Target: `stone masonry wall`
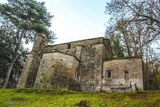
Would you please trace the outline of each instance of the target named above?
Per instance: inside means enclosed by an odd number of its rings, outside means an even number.
[[[47,45],[47,39],[45,35],[41,34],[37,34],[35,42],[33,46],[33,48],[31,52],[29,53],[31,54],[28,54],[25,65],[24,66],[21,76],[17,85],[17,88],[29,88],[34,86],[34,84],[38,70],[39,65],[41,58],[41,57],[43,53],[43,48],[44,50],[46,43]]]
[[[121,59],[106,61],[104,62],[103,71],[103,83],[102,81],[104,88],[103,86],[103,90],[107,91],[111,91],[113,88],[113,90],[117,88],[118,89],[124,89],[123,91],[127,90],[128,87],[128,91],[135,91],[137,86],[138,90],[143,90],[143,79],[142,64],[142,60],[139,58],[130,58],[128,59]],[[110,77],[108,76],[108,72],[111,72]],[[136,84],[136,88],[135,86]],[[126,86],[126,90],[125,88]]]
[[[37,34],[36,40],[34,44],[33,48],[30,54],[28,54],[19,82],[17,86],[19,88],[32,88],[30,87],[39,88],[63,88],[76,90],[91,91],[108,91],[106,92],[115,91],[130,91],[138,89],[143,91],[143,81],[142,66],[142,62],[140,58],[136,58],[122,59],[112,60],[112,49],[109,40],[101,37],[92,39],[76,41],[72,42],[55,45],[47,45],[47,40],[45,36],[41,34]]]
[[[72,81],[76,81],[76,73],[78,69],[79,62],[75,57],[58,52],[53,52],[55,53],[47,53],[43,54],[43,56],[41,60],[37,76],[36,81],[34,87],[37,88],[68,88],[69,85],[72,79]]]
[[[102,44],[98,44],[94,45],[89,45],[91,46],[82,47],[80,60],[79,75],[79,80],[81,84],[82,90],[87,91],[100,91],[101,81],[101,74],[103,62],[103,55],[104,53],[103,48],[104,50],[104,45]]]
[[[103,44],[104,40],[104,38],[100,37],[99,38],[95,38],[91,39],[83,40],[71,42],[61,44],[53,45],[49,45],[45,47],[45,49],[44,53],[50,53],[54,51],[52,50],[58,50],[59,52],[59,50],[74,49],[78,46],[86,46],[98,44]],[[104,42],[108,42],[110,41],[106,41]]]

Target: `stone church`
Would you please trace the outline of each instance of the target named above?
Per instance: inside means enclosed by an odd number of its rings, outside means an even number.
[[[55,45],[48,45],[48,42],[46,36],[42,34],[37,34],[33,47],[32,51],[28,54],[21,76],[17,85],[17,88],[39,88],[41,89],[62,88],[74,90],[91,91],[91,92],[96,91],[112,92],[117,91],[122,91],[120,92],[128,91],[143,90],[143,79],[142,62],[141,58],[135,57],[130,58],[112,59],[112,48],[109,40],[102,37],[84,40],[77,41],[66,43]]]

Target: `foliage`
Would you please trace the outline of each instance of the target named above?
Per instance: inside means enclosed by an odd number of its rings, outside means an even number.
[[[159,49],[156,49],[156,44],[159,48],[160,27],[160,1],[158,0],[112,0],[106,3],[106,14],[108,14],[111,16],[109,25],[106,30],[106,37],[107,37],[112,40],[110,41],[115,44],[115,42],[118,34],[118,41],[116,42],[117,46],[122,47],[123,47],[121,51],[123,51],[120,53],[124,53],[125,56],[141,56],[143,60],[144,64],[143,68],[144,72],[144,75],[145,89],[155,89],[156,85],[158,81],[158,79],[156,79],[158,75],[156,70],[155,69],[155,65],[159,64],[160,60],[159,54]],[[113,46],[113,52],[116,52],[117,50],[118,49]],[[151,85],[148,84],[153,84]]]
[[[5,78],[7,74],[8,73],[4,71],[7,71],[10,61],[11,63],[12,54],[14,50],[13,50],[15,46],[14,41],[14,36],[9,36],[14,33],[12,32],[14,31],[7,31],[1,27],[0,30],[0,58],[1,56],[0,65],[0,88],[2,84],[3,83]],[[16,61],[15,61],[12,74],[11,74],[12,76],[10,77],[9,84],[8,86],[11,87],[16,87],[16,83],[19,81],[17,81],[21,73],[21,71],[23,67],[23,65],[27,51],[27,50],[22,47],[20,47],[20,50],[18,52],[18,56]]]
[[[51,25],[51,18],[53,17],[47,10],[44,5],[44,2],[38,2],[34,0],[8,0],[8,3],[4,4],[0,4],[0,23],[1,27],[5,29],[7,33],[8,32],[12,32],[9,38],[9,39],[13,38],[12,43],[13,47],[11,47],[13,51],[10,57],[11,60],[8,67],[8,71],[3,71],[8,73],[7,74],[5,78],[6,78],[4,84],[3,83],[3,88],[6,88],[10,77],[13,71],[13,68],[17,59],[23,43],[23,40],[27,43],[34,40],[35,38],[35,34],[38,33],[43,33],[47,36],[49,41],[52,42],[54,41],[54,34],[53,32],[49,30],[49,28]],[[4,33],[3,36],[6,36]]]
[[[54,37],[53,32],[48,30],[51,25],[51,18],[53,17],[49,12],[48,13],[44,2],[38,2],[34,0],[8,0],[8,3],[6,4],[0,4],[0,12],[2,20],[1,19],[2,24],[5,24],[7,20],[8,21],[11,23],[7,23],[8,25],[11,24],[13,29],[18,33],[23,32],[21,31],[25,30],[23,37],[26,41],[26,43],[31,40],[34,40],[35,33],[45,33],[48,37],[51,43],[52,41],[53,43]],[[19,36],[21,35],[16,35]]]
[[[114,35],[110,33],[108,37],[108,39],[110,39],[113,53],[113,57],[116,58],[120,57],[124,57],[124,52],[123,45],[119,42],[121,42],[121,38],[120,35],[116,34],[114,34]]]
[[[46,90],[28,89],[6,89],[8,90],[1,89],[0,92],[1,95],[0,100],[0,106],[4,106],[2,107],[9,106],[19,107],[20,106],[27,107],[32,105],[33,106],[43,106],[48,107],[52,106],[59,107],[74,107],[78,104],[83,101],[87,102],[87,105],[90,107],[126,107],[124,106],[131,107],[156,107],[160,106],[160,92],[158,91],[147,91],[141,92],[117,93],[88,93],[72,91],[61,89]]]
[[[148,1],[128,0],[113,0],[109,2],[108,2],[106,6],[106,13],[111,15],[111,18],[110,23],[106,31],[106,36],[110,35],[110,34],[114,35],[118,33],[120,35],[122,43],[124,43],[122,45],[126,48],[128,56],[132,56],[133,55],[135,56],[139,54],[143,55],[145,47],[149,45],[150,45],[158,39],[160,35],[160,30],[159,32],[160,26],[159,27],[160,23],[160,9],[159,4],[160,6],[160,1],[154,1],[150,0]]]

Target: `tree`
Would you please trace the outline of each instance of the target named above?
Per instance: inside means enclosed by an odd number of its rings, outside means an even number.
[[[160,30],[159,32],[160,26],[160,5],[160,1],[148,1],[130,0],[113,0],[109,2],[108,2],[106,6],[106,13],[110,14],[111,16],[111,24],[108,26],[112,28],[111,32],[119,32],[119,33],[124,39],[125,45],[126,43],[126,48],[128,51],[128,56],[135,55],[135,56],[139,53],[143,54],[142,50],[144,50],[142,48],[155,41],[160,35]]]
[[[108,2],[106,6],[106,12],[115,17],[111,17],[115,20],[126,19],[130,22],[136,21],[140,21],[145,23],[153,29],[158,30],[160,27],[160,14],[159,16],[160,8],[160,1],[158,0],[113,0],[109,2]]]
[[[160,2],[159,0],[153,1],[151,0],[147,1],[141,0],[143,1],[137,0],[112,0],[112,1],[107,3],[106,8],[106,13],[110,14],[111,16],[111,22],[110,26],[112,26],[113,30],[120,31],[122,31],[119,33],[123,34],[126,40],[129,38],[130,40],[128,40],[129,44],[131,43],[130,41],[135,44],[137,42],[141,43],[139,44],[139,48],[141,48],[146,45],[151,43],[151,42],[159,37],[160,33],[160,13]],[[138,51],[139,50],[137,46],[135,50],[136,51]],[[118,26],[118,30],[117,28]]]
[[[8,0],[8,3],[6,4],[0,4],[0,10],[1,20],[2,26],[6,24],[7,21],[8,27],[9,25],[13,32],[14,31],[13,35],[14,41],[15,46],[13,47],[13,51],[11,61],[9,65],[10,65],[7,72],[7,76],[5,81],[3,87],[6,88],[11,74],[13,69],[14,64],[18,57],[17,55],[19,50],[22,45],[22,40],[24,39],[26,43],[27,43],[34,40],[36,32],[37,33],[45,33],[51,42],[53,42],[54,38],[54,34],[53,32],[48,30],[51,25],[51,18],[53,17],[47,10],[44,5],[44,2],[38,2],[34,0]]]
[[[122,44],[124,45],[122,45],[124,48],[124,52],[125,52],[127,56],[134,56],[143,55],[143,51],[146,46],[151,45],[154,41],[154,40],[151,33],[155,33],[151,31],[146,31],[149,29],[145,29],[145,26],[144,28],[143,24],[135,22],[129,23],[126,22],[128,21],[118,20],[116,24],[114,29],[111,29],[114,31],[110,32],[113,34],[111,35],[116,35],[118,34]]]
[[[119,33],[113,32],[108,33],[110,34],[105,34],[108,36],[105,36],[109,39],[110,39],[113,53],[113,57],[117,58],[120,57],[124,57],[124,52],[123,45],[119,42],[121,42],[121,35],[117,34]]]
[[[2,84],[4,81],[7,74],[6,72],[3,72],[7,70],[11,61],[13,50],[15,45],[14,42],[13,44],[14,40],[12,36],[9,36],[13,34],[13,32],[10,28],[10,30],[8,30],[4,29],[1,25],[0,30],[0,58],[1,56],[0,65],[0,86],[1,88]],[[27,50],[22,47],[20,47],[20,49],[17,55],[18,56],[17,59],[14,64],[13,68],[8,84],[9,87],[16,87],[16,85],[18,81],[19,76],[20,76],[23,65],[27,51]],[[7,28],[9,29],[9,27],[5,27]]]
[[[144,62],[145,62],[144,66],[145,65],[144,69],[146,70],[145,73],[146,74],[148,73],[153,80],[155,76],[150,75],[154,68],[159,59],[157,56],[157,52],[159,51],[154,51],[155,49],[154,45],[159,42],[160,30],[160,0],[112,0],[106,4],[106,13],[110,15],[111,15],[111,17],[109,25],[106,31],[106,35],[112,33],[112,35],[119,34],[121,38],[120,45],[124,47],[123,53],[128,56],[142,56]],[[157,59],[156,60],[156,61],[153,60]],[[154,63],[151,62],[155,61],[154,62]]]

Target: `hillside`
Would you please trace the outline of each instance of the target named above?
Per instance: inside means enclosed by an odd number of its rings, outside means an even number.
[[[0,107],[75,107],[79,105],[88,105],[88,107],[160,107],[160,91],[147,91],[141,92],[135,93],[137,92],[123,93],[89,93],[70,91],[57,89],[55,90],[45,90],[27,89],[0,89]]]

